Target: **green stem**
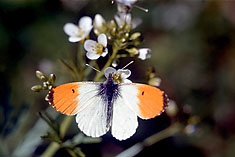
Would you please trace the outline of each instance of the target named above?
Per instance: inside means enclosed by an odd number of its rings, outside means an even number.
[[[60,147],[60,145],[58,143],[54,142],[52,142],[47,148],[45,152],[40,156],[45,157],[51,157],[54,155],[52,154],[56,154],[55,153]]]
[[[181,131],[183,127],[182,124],[178,123],[176,123],[167,128],[147,138],[143,141],[143,146],[146,147],[150,146],[168,137],[172,136]]]
[[[60,128],[60,136],[62,140],[65,135],[72,121],[73,117],[74,116],[66,116],[63,121]],[[58,143],[54,142],[52,142],[47,148],[45,152],[42,155],[42,157],[49,157],[53,156],[53,155],[60,147],[60,145]]]
[[[179,123],[175,123],[169,127],[153,135],[145,139],[144,141],[137,143],[131,147],[122,152],[115,157],[133,156],[135,156],[140,152],[146,147],[148,147],[164,139],[174,135],[179,132],[182,131],[183,127],[183,125]]]
[[[106,63],[104,67],[102,68],[101,72],[97,73],[94,79],[95,82],[100,80],[100,79],[104,74],[104,70],[111,65],[116,56],[119,49],[120,48],[114,47],[113,48],[113,52],[109,59]]]

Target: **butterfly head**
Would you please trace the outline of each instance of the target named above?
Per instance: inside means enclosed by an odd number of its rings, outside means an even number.
[[[118,84],[121,83],[130,83],[132,82],[128,79],[127,78],[131,75],[131,71],[127,69],[119,69],[117,70],[111,67],[107,67],[109,68],[106,68],[104,72],[105,76],[108,80],[112,80],[116,83]]]

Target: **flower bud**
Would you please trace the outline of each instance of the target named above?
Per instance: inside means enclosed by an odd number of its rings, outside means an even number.
[[[161,79],[157,77],[152,77],[154,78],[151,78],[148,82],[149,85],[156,86],[156,87],[160,86],[161,80]]]
[[[50,74],[48,81],[50,85],[54,84],[56,79],[56,78],[55,74]]]
[[[174,117],[178,114],[179,110],[176,103],[174,102],[176,101],[170,100],[168,106],[168,108],[166,110],[166,114],[171,117]]]
[[[135,54],[134,55],[138,54],[138,49],[136,48],[132,48],[128,49],[124,49],[131,54]]]
[[[44,82],[48,81],[47,80],[46,76],[40,71],[36,71],[36,76],[41,80]]]
[[[133,33],[130,38],[130,40],[135,40],[141,36],[141,33],[137,32],[135,33]]]
[[[39,92],[44,88],[40,85],[36,85],[32,87],[31,86],[31,90],[35,92]]]
[[[127,39],[123,38],[121,40],[122,43],[126,42],[126,40]]]

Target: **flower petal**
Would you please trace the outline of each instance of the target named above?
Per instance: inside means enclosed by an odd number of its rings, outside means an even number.
[[[83,39],[75,36],[70,36],[69,39],[70,42],[77,42]]]
[[[126,79],[127,78],[131,75],[131,71],[127,69],[118,69],[117,73],[121,75],[122,79]]]
[[[131,23],[132,30],[133,29],[134,29],[142,23],[142,19],[140,18],[134,18]]]
[[[142,61],[143,60],[147,59],[151,57],[151,50],[148,48],[142,48],[140,49],[139,50],[139,54],[138,59],[139,57]]]
[[[86,16],[82,17],[79,21],[79,27],[83,30],[87,32],[88,30],[90,33],[90,29],[91,30],[93,26],[92,25],[92,19],[90,17]]]
[[[94,20],[94,27],[99,28],[103,26],[105,22],[104,18],[99,14],[96,14]]]
[[[107,45],[107,38],[105,34],[101,34],[99,35],[97,41],[98,39],[98,43],[102,44],[105,48]]]
[[[86,40],[84,44],[84,47],[86,51],[90,51],[91,52],[96,53],[95,47],[96,49],[97,42],[93,40]]]
[[[130,25],[131,25],[131,19],[132,21],[131,14],[130,13],[120,12],[114,16],[115,19],[119,27],[123,27],[125,24]]]
[[[109,67],[105,69],[104,72],[105,77],[108,78],[109,74],[113,74],[116,73],[116,69],[112,68],[113,67]]]
[[[63,27],[65,33],[70,36],[76,36],[76,33],[77,35],[79,31],[77,26],[72,23],[68,23],[64,25],[64,29]]]
[[[86,53],[87,58],[89,58],[91,60],[95,60],[99,58],[101,56],[99,54],[89,51]]]
[[[130,6],[131,8],[131,4],[132,5],[138,0],[117,0],[115,1],[123,5]]]
[[[108,54],[108,49],[106,47],[105,50],[102,54],[101,56],[104,57]]]

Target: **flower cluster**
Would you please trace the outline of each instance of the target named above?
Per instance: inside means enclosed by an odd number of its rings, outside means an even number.
[[[113,20],[107,21],[99,14],[96,14],[93,21],[90,17],[87,16],[81,17],[77,25],[70,23],[65,24],[64,29],[65,33],[69,36],[68,40],[71,42],[82,42],[83,46],[86,51],[86,57],[91,60],[97,60],[100,56],[105,57],[109,54],[110,56],[114,50],[118,48],[116,55],[113,59],[113,62],[115,62],[121,58],[126,57],[136,57],[142,60],[147,59],[151,57],[151,50],[148,48],[138,48],[142,40],[141,33],[137,32],[132,33],[132,30],[136,28],[142,21],[140,18],[136,18],[132,19],[131,14],[131,10],[134,3],[138,0],[116,0],[118,10]],[[89,35],[92,29],[97,36],[97,40],[89,39]]]

